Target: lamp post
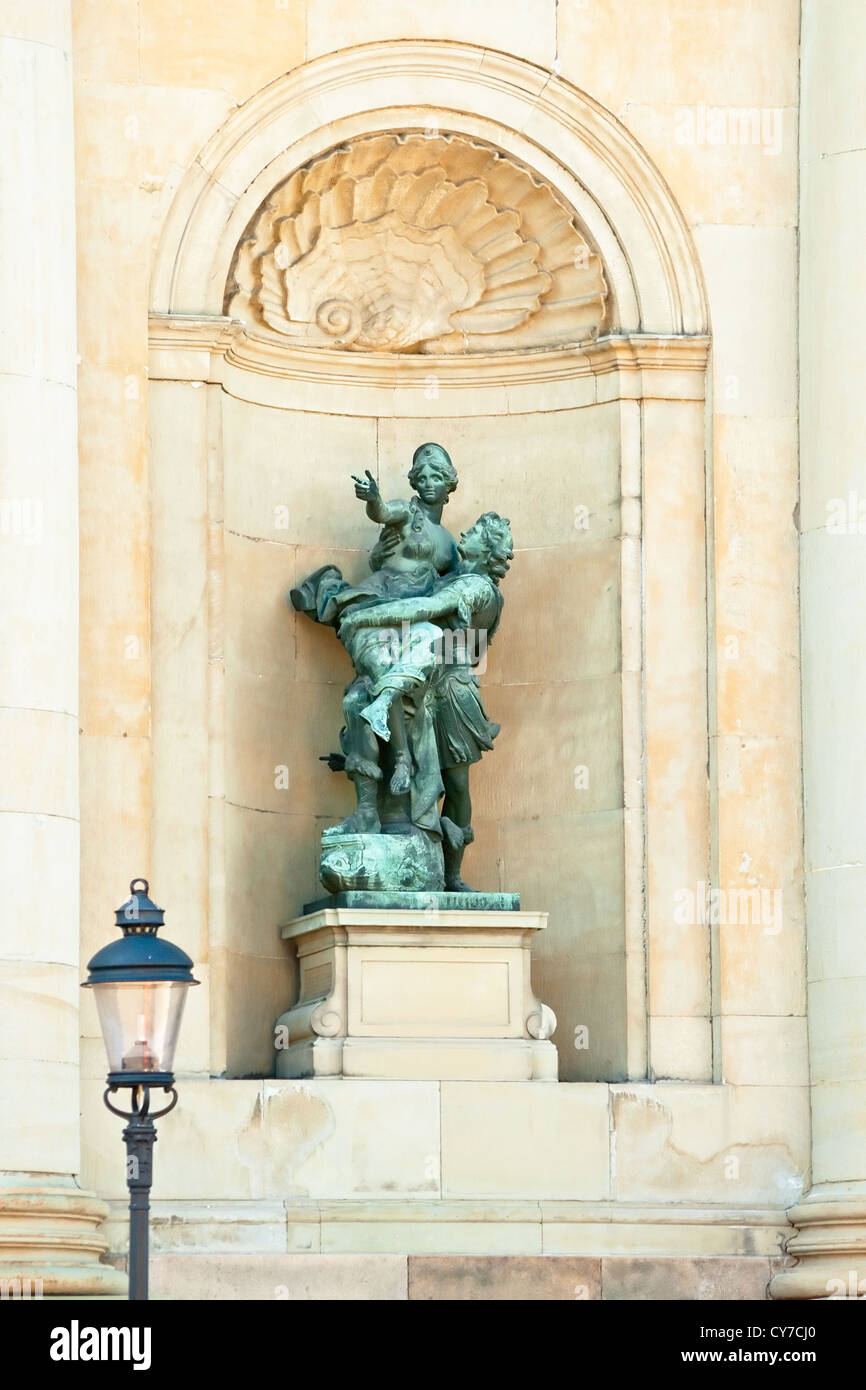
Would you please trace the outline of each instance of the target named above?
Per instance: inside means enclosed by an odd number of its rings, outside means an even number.
[[[156,935],[164,920],[164,913],[150,898],[146,879],[134,879],[130,885],[130,897],[116,912],[116,923],[124,935],[101,949],[88,963],[89,976],[83,986],[93,988],[109,1064],[108,1085],[103,1098],[109,1111],[129,1121],[123,1132],[127,1153],[127,1182],[130,1198],[129,1299],[136,1301],[148,1299],[148,1225],[153,1145],[156,1140],[155,1120],[173,1109],[178,1099],[171,1068],[188,987],[200,983],[192,977],[192,960],[181,949]],[[108,1098],[122,1088],[130,1088],[130,1110],[118,1109]],[[160,1109],[151,1111],[151,1088],[162,1089],[172,1098]]]

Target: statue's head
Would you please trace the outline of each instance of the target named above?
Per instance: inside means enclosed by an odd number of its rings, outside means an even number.
[[[487,512],[480,517],[472,527],[462,534],[457,546],[462,558],[484,570],[497,583],[506,574],[513,556],[513,541],[509,521],[494,512]]]
[[[441,445],[434,443],[424,443],[415,450],[408,478],[410,484],[424,502],[431,504],[444,503],[457,486],[458,478],[457,473],[446,450]]]

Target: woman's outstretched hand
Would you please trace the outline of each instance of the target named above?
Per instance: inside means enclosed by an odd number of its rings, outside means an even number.
[[[378,485],[369,470],[365,470],[366,480],[358,478],[356,475],[350,475],[355,483],[355,493],[356,497],[368,503],[377,501],[380,496]]]

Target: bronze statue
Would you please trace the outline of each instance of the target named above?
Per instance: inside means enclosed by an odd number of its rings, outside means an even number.
[[[486,718],[474,669],[499,624],[503,603],[499,588],[514,553],[509,521],[489,511],[455,541],[440,522],[443,508],[458,481],[448,453],[438,444],[425,444],[415,451],[409,478],[416,494],[408,501],[384,502],[372,475],[354,479],[356,496],[365,501],[369,517],[384,527],[370,557],[371,575],[351,586],[334,565],[321,568],[290,592],[293,606],[316,621],[334,626],[353,663],[356,675],[343,696],[342,756],[328,759],[354,781],[358,806],[342,823],[323,832],[321,880],[332,891],[351,889],[472,892],[461,876],[463,854],[472,837],[468,768],[491,747],[500,727]]]

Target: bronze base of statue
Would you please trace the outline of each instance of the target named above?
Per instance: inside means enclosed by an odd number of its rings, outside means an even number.
[[[439,838],[421,831],[409,834],[367,833],[348,832],[339,826],[323,831],[320,864],[320,878],[326,890],[333,894],[354,890],[372,891],[417,889],[421,885],[434,892],[444,888],[444,870],[442,846]]]

